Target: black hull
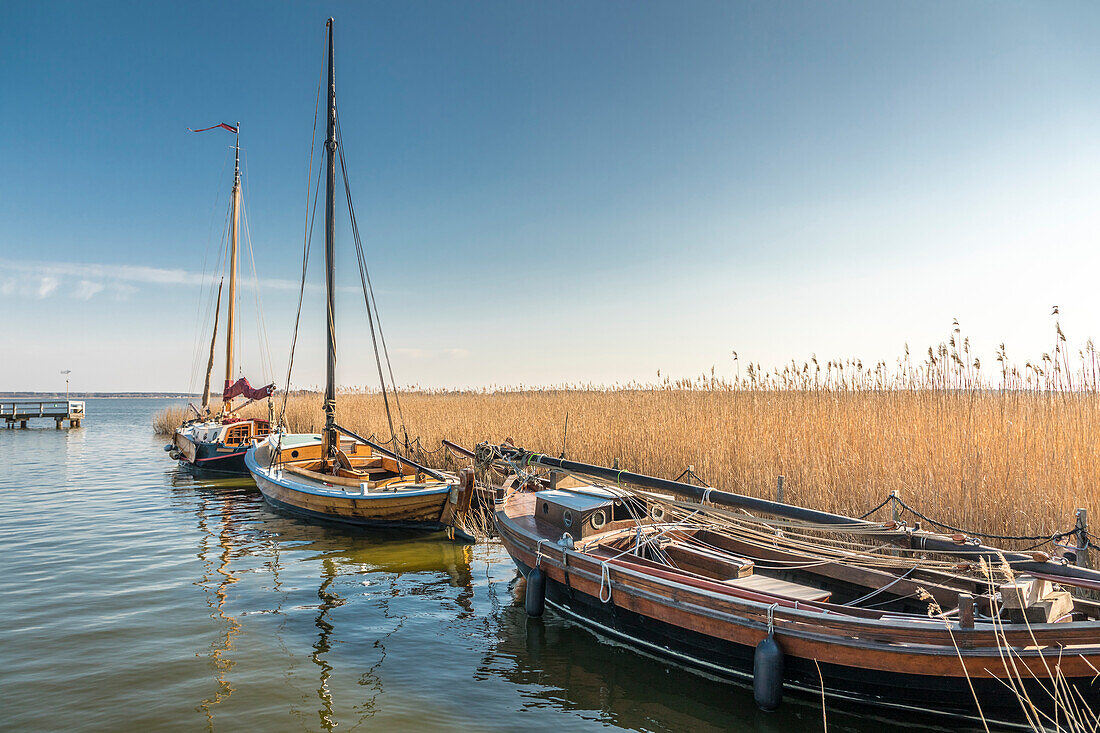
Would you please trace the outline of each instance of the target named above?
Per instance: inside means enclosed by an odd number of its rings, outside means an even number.
[[[858,711],[861,705],[872,705],[889,711],[911,724],[914,715],[942,723],[966,719],[975,730],[980,729],[980,718],[970,690],[957,679],[926,675],[913,675],[859,669],[821,662],[819,670],[814,662],[787,656],[784,665],[784,690],[821,703],[823,678],[829,707]],[[603,636],[625,643],[640,651],[710,677],[744,685],[752,683],[754,648],[705,635],[632,612],[575,590],[546,577],[546,602],[559,614]],[[987,722],[1006,728],[1025,727],[1019,702],[1000,681],[974,679],[973,684]],[[1033,701],[1049,699],[1049,694],[1032,681],[1027,689]],[[1096,700],[1100,694],[1099,680],[1088,691],[1081,689],[1087,699]],[[530,569],[517,561],[520,572],[526,576]]]
[[[246,476],[250,475],[243,457],[248,449],[248,445],[228,447],[220,443],[196,443],[196,456],[194,462],[181,459],[179,463],[195,470],[229,475]]]

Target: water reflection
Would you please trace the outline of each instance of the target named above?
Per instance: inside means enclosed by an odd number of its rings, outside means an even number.
[[[522,720],[563,730],[609,727],[651,731],[801,731],[822,729],[822,708],[790,699],[778,714],[758,713],[749,689],[703,677],[603,640],[549,612],[543,620],[528,620],[522,607],[522,585],[502,548],[498,544],[465,545],[422,533],[366,533],[330,525],[318,525],[271,511],[250,480],[200,476],[173,471],[168,480],[176,507],[194,518],[201,571],[198,582],[216,627],[203,651],[212,675],[210,693],[194,698],[209,727],[242,727],[262,720],[272,727],[285,727],[289,716],[303,729],[329,731],[371,726],[433,726],[512,731]],[[829,730],[868,730],[881,726],[829,709]]]
[[[337,724],[334,720],[332,694],[328,685],[333,669],[324,656],[330,651],[332,642],[331,637],[335,627],[327,618],[330,610],[344,605],[345,600],[329,589],[337,575],[335,564],[330,557],[322,560],[323,580],[317,591],[317,595],[321,602],[315,624],[320,632],[316,641],[313,645],[312,662],[319,667],[319,683],[318,694],[321,704],[318,714],[321,726],[326,730],[332,730]]]
[[[600,637],[550,611],[542,619],[528,618],[523,607],[523,579],[518,577],[509,584],[510,602],[492,615],[497,628],[497,641],[484,657],[477,674],[478,680],[501,676],[514,683],[533,707],[553,706],[605,725],[644,731],[748,731],[767,733],[813,730],[868,731],[877,723],[890,730],[949,730],[923,721],[909,722],[895,718],[875,718],[829,707],[824,715],[820,703],[788,695],[779,711],[770,714],[757,710],[751,688],[700,675]]]
[[[480,679],[499,675],[511,681],[529,699],[528,706],[554,706],[604,724],[633,729],[667,731],[782,730],[791,719],[790,711],[770,716],[758,716],[749,691],[694,675],[628,649],[601,641],[585,630],[548,613],[543,619],[528,619],[521,605],[509,604],[496,615],[498,639],[477,670]]]
[[[203,564],[204,573],[199,585],[207,596],[207,604],[212,609],[211,617],[216,619],[222,628],[217,641],[211,645],[210,664],[214,671],[214,679],[217,687],[213,696],[205,698],[198,707],[206,716],[208,729],[212,730],[214,721],[212,707],[230,696],[234,690],[227,676],[235,664],[229,654],[233,647],[233,639],[241,631],[241,622],[235,617],[225,612],[229,586],[238,581],[231,568],[232,509],[228,502],[221,501],[215,502],[208,497],[203,497],[198,514],[198,524],[201,534],[199,557]],[[218,582],[212,591],[210,586],[214,576],[218,576]],[[216,523],[216,527],[211,525],[211,519]]]
[[[197,584],[207,594],[211,617],[220,623],[217,639],[209,648],[209,665],[214,673],[215,690],[198,705],[212,728],[215,705],[224,704],[236,689],[230,678],[235,666],[234,642],[243,629],[241,616],[264,615],[280,618],[272,633],[289,659],[283,676],[289,688],[298,691],[302,675],[293,650],[305,648],[315,676],[311,696],[316,703],[290,706],[305,728],[330,731],[339,726],[359,727],[378,712],[378,700],[385,692],[383,668],[389,655],[388,642],[405,628],[409,614],[401,609],[410,601],[428,603],[439,599],[440,584],[457,590],[447,594],[441,609],[447,621],[461,623],[476,616],[470,546],[422,533],[365,533],[330,525],[317,525],[270,511],[250,481],[173,469],[168,478],[178,502],[192,505],[200,535],[198,553],[204,572]],[[354,689],[340,683],[351,667],[340,645],[357,647],[352,665],[367,664],[357,675]],[[270,578],[262,594],[232,591],[244,573],[254,590],[258,575]],[[306,646],[298,620],[304,611],[311,614],[312,638]],[[314,577],[313,603],[294,602],[310,584],[308,577]],[[364,627],[377,629],[370,639],[362,640]],[[355,605],[354,614],[340,613],[348,605]]]

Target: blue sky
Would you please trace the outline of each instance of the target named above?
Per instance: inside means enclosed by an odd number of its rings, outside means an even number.
[[[21,356],[0,362],[0,389],[55,389],[67,367],[78,390],[177,390],[193,386],[204,266],[216,258],[232,169],[227,132],[188,133],[186,127],[241,122],[247,211],[275,373],[285,370],[300,266],[308,160],[326,17],[336,16],[337,90],[353,193],[399,383],[432,386],[600,383],[735,370],[730,353],[768,365],[811,356],[895,359],[907,342],[917,351],[944,338],[954,317],[987,354],[1002,340],[1021,362],[1050,348],[1050,306],[1059,304],[1072,343],[1100,335],[1095,279],[1100,212],[1100,9],[1088,3],[451,3],[39,3],[6,4],[0,31],[0,340]],[[370,354],[350,235],[341,223],[340,378],[342,385],[372,385]],[[308,291],[294,382],[307,387],[324,379],[321,297]],[[253,290],[242,292],[244,374],[260,379]],[[323,281],[315,257],[310,282]]]

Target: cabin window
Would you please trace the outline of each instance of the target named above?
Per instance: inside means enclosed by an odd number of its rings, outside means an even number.
[[[249,441],[250,436],[249,423],[231,427],[227,432],[225,442],[229,445],[234,445]]]

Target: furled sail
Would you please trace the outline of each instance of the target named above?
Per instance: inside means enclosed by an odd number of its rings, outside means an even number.
[[[270,384],[260,388],[253,388],[246,378],[242,377],[232,384],[227,379],[223,392],[223,401],[227,403],[230,400],[238,396],[244,396],[250,400],[258,400],[263,399],[271,395],[275,390],[275,384]]]

